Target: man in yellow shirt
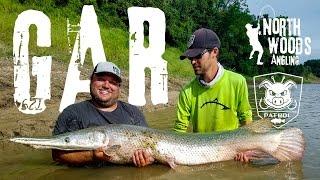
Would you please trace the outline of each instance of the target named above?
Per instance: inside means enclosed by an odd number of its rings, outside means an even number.
[[[248,98],[248,90],[245,78],[241,75],[227,70],[218,62],[220,43],[218,36],[210,29],[201,28],[195,31],[188,42],[188,48],[185,53],[180,56],[181,61],[187,57],[190,61],[196,76],[189,84],[184,87],[180,93],[178,102],[177,119],[174,126],[174,131],[186,132],[190,121],[192,122],[194,132],[204,132],[221,131],[237,129],[241,124],[243,125],[252,121],[252,113]],[[248,160],[241,152],[235,159],[237,160],[248,161]]]

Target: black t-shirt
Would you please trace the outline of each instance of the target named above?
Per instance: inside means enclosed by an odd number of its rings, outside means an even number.
[[[62,113],[59,116],[53,131],[53,135],[61,134],[62,133],[69,132],[90,127],[95,126],[100,126],[108,124],[128,124],[140,126],[148,126],[143,115],[136,106],[120,101],[117,102],[117,107],[113,112],[108,112],[102,111],[98,109],[89,101],[84,101],[82,102],[71,105],[64,109]]]

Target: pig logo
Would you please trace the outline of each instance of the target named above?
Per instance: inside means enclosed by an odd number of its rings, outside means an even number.
[[[266,79],[261,83],[259,84],[259,88],[263,88],[262,87],[266,88],[265,93],[265,97],[260,99],[259,106],[263,109],[267,109],[271,107],[275,109],[282,109],[287,108],[291,110],[295,109],[297,105],[297,104],[296,100],[293,100],[291,96],[291,88],[293,87],[297,87],[295,82],[291,80],[289,80],[284,83],[283,84],[283,80],[286,78],[285,77],[284,75],[281,82],[277,82],[274,80],[274,76],[272,76],[273,83]],[[263,107],[262,100],[266,106],[267,105],[268,106]]]
[[[259,117],[264,118],[270,119],[276,128],[280,128],[292,120],[298,115],[299,111],[302,90],[303,78],[298,76],[277,72],[278,73],[273,73],[257,76],[254,77],[254,87],[257,113]],[[282,77],[282,79],[277,81],[274,77]]]

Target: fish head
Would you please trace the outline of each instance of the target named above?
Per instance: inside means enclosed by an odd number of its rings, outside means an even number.
[[[103,147],[108,145],[109,139],[106,135],[105,133],[98,131],[94,131],[90,132],[82,133],[82,131],[77,131],[79,132],[71,133],[67,133],[59,135],[56,139],[54,144],[58,144],[59,145],[54,148],[59,148],[71,150],[89,150],[96,149],[100,147]]]

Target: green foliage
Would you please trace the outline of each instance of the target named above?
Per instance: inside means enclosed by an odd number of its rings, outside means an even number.
[[[207,0],[203,1],[193,0],[15,0],[11,1],[7,0],[2,0],[0,3],[0,16],[5,18],[0,21],[0,56],[8,56],[12,54],[12,37],[15,20],[19,14],[25,10],[32,9],[38,10],[43,12],[50,18],[52,25],[51,32],[52,46],[49,48],[38,48],[36,45],[36,29],[31,27],[31,32],[29,47],[30,51],[30,55],[52,55],[54,59],[58,59],[68,62],[70,59],[69,49],[66,32],[66,21],[67,17],[73,25],[79,22],[83,5],[89,4],[93,5],[97,14],[100,27],[102,42],[103,42],[107,59],[114,61],[122,68],[128,70],[128,62],[129,50],[128,43],[129,35],[128,31],[129,22],[127,9],[132,6],[160,8],[165,14],[166,18],[166,42],[167,46],[163,57],[168,63],[168,69],[169,73],[177,76],[193,76],[192,68],[188,62],[179,60],[179,56],[186,48],[187,41],[192,33],[197,29],[203,27],[214,30],[218,35],[221,41],[221,47],[220,51],[219,62],[228,68],[247,76],[253,76],[261,74],[279,71],[305,76],[309,76],[311,72],[319,77],[320,75],[317,62],[309,61],[304,65],[294,66],[282,66],[270,65],[271,60],[271,56],[269,52],[267,36],[260,36],[259,40],[264,48],[264,53],[262,59],[265,62],[263,66],[256,66],[257,52],[252,60],[248,60],[251,49],[248,38],[247,38],[245,25],[249,23],[255,26],[259,20],[249,13],[245,0]],[[145,34],[148,34],[148,26],[145,24]],[[75,36],[71,37],[71,45],[73,45]],[[148,45],[147,37],[144,45]]]
[[[187,77],[192,77],[194,73],[193,72],[192,66],[190,65],[190,61],[188,60],[180,61],[182,60],[177,59],[177,55],[179,55],[183,53],[179,50],[178,49],[169,47],[170,48],[166,48],[166,50],[163,56],[163,59],[167,60],[168,66],[168,70],[169,76]]]
[[[69,63],[71,56],[69,52],[69,47],[72,51],[75,40],[75,34],[71,34],[70,47],[68,46],[66,30],[67,18],[69,19],[71,24],[76,24],[79,22],[82,8],[84,1],[74,0],[65,1],[66,4],[62,5],[56,0],[48,1],[26,0],[22,3],[18,1],[12,2],[8,0],[0,1],[0,16],[4,17],[0,22],[0,57],[12,57],[12,43],[14,24],[19,14],[26,10],[32,9],[41,11],[48,16],[51,22],[51,47],[47,48],[41,48],[36,45],[36,33],[37,29],[34,25],[30,25],[29,56],[38,56],[51,55],[54,61],[57,60],[63,61]],[[117,64],[122,69],[128,71],[129,67],[129,34],[125,24],[117,17],[101,13],[101,9],[105,8],[104,4],[99,6],[99,0],[95,5],[101,7],[99,8],[95,7],[99,22],[101,37],[106,56],[107,59]],[[188,61],[180,61],[178,56],[182,53],[180,50],[168,46],[163,56],[168,63],[168,73],[173,77],[192,77],[193,73],[192,68]],[[85,64],[91,63],[90,59],[91,53],[89,48],[86,58]],[[106,21],[117,24],[119,27],[110,26]],[[52,5],[53,6],[46,6],[45,3]],[[107,18],[103,21],[100,21],[104,18]]]
[[[316,60],[309,60],[304,63],[305,68],[306,67],[305,71],[307,72],[305,73],[309,73],[312,72],[315,76],[320,77],[320,60],[318,59]]]

